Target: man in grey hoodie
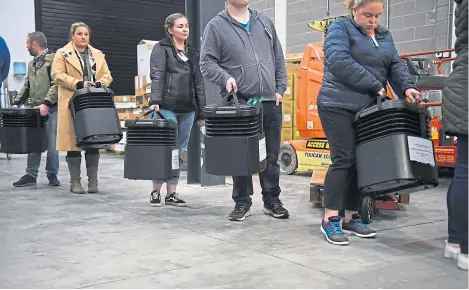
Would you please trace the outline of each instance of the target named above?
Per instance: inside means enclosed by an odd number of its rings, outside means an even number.
[[[289,213],[284,207],[279,198],[281,190],[279,184],[280,169],[277,161],[280,148],[280,143],[282,123],[282,97],[287,87],[287,76],[284,55],[273,23],[266,15],[248,8],[249,0],[226,0],[227,9],[219,13],[207,24],[203,36],[200,61],[201,72],[207,80],[221,87],[221,94],[229,93],[233,90],[246,101],[252,98],[263,99],[263,122],[266,139],[267,161],[267,168],[259,174],[264,204],[263,212],[276,218],[289,218]],[[236,204],[234,209],[229,216],[230,220],[241,221],[251,214],[250,209],[252,203],[251,196],[253,192],[252,176],[234,176],[232,197]]]

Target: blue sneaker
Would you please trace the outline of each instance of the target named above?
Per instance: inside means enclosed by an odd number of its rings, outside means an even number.
[[[370,228],[365,224],[364,225],[363,221],[358,214],[354,214],[351,220],[347,222],[343,221],[343,230],[348,233],[352,234],[358,237],[365,238],[372,238],[376,236],[376,231]]]
[[[340,223],[340,217],[329,217],[328,221],[327,222],[323,220],[322,223],[321,228],[321,232],[326,236],[326,240],[330,243],[336,245],[346,245],[350,244],[348,239],[343,232]]]

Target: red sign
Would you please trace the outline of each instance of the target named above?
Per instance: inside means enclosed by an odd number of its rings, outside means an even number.
[[[455,147],[446,146],[442,147],[436,147],[435,150],[436,163],[438,167],[454,167],[455,163],[456,155],[456,151]]]

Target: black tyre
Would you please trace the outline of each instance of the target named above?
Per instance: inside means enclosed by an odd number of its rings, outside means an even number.
[[[361,201],[360,210],[360,212],[359,213],[364,223],[367,224],[371,223],[372,218],[374,213],[374,205],[373,200],[371,196],[364,196]]]
[[[284,144],[280,148],[279,154],[278,157],[278,163],[280,166],[280,170],[281,174],[288,175],[294,174],[295,173],[298,166],[298,164],[296,152],[292,146]]]

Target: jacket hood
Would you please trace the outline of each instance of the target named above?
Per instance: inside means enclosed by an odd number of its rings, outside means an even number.
[[[240,26],[240,23],[230,15],[227,9],[225,9],[217,14],[217,16],[219,16],[225,19],[230,22],[230,23],[235,24]],[[251,14],[251,22],[255,22],[256,19],[257,21],[258,13],[256,10],[249,9],[249,10]]]
[[[244,30],[240,22],[239,22],[230,15],[227,9],[225,9],[216,15],[226,20],[230,25],[236,33],[243,43],[245,48],[249,47],[248,46],[248,43],[246,43],[240,33],[235,27],[236,25]],[[257,21],[259,15],[257,11],[255,10],[249,9],[251,17],[250,16],[251,25]]]
[[[50,51],[46,54],[45,58],[46,60],[51,61],[54,59],[55,53]]]

